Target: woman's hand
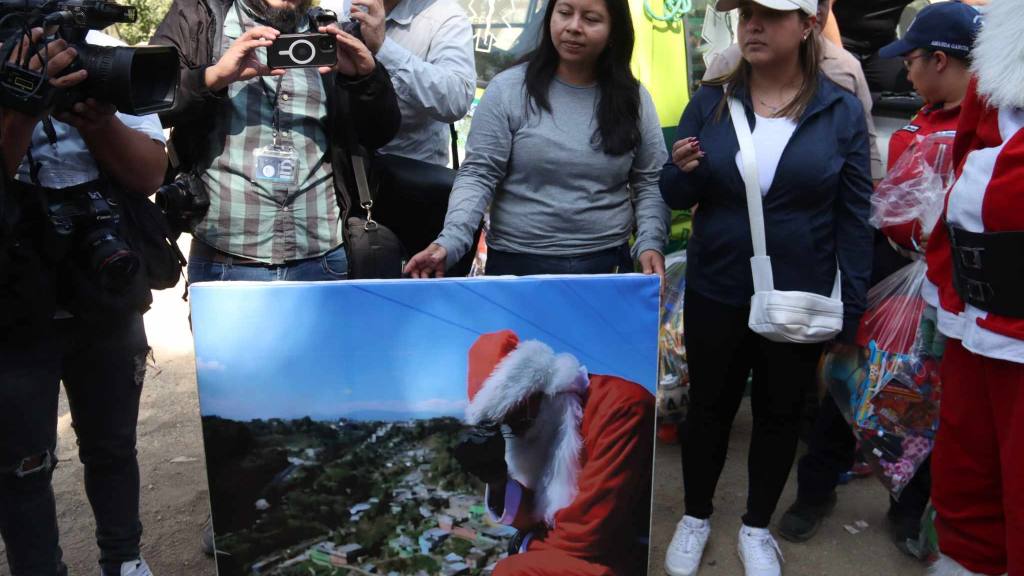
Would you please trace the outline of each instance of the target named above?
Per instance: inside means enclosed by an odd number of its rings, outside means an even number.
[[[658,275],[660,279],[661,293],[663,293],[665,285],[665,259],[663,254],[655,250],[646,250],[639,255],[638,260],[643,274],[654,274]]]
[[[439,278],[444,277],[446,266],[447,254],[447,250],[443,247],[433,242],[425,249],[414,256],[405,266],[404,272],[414,278],[429,278],[433,275]]]
[[[672,148],[672,161],[682,172],[687,173],[691,172],[698,167],[700,159],[706,156],[701,149],[699,141],[694,137],[690,137],[676,141]]]

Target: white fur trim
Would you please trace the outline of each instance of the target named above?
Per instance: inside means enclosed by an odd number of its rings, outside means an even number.
[[[535,393],[541,393],[549,397],[562,392],[581,391],[586,388],[586,381],[580,381],[579,375],[581,367],[576,358],[568,354],[555,355],[551,348],[542,342],[531,340],[522,342],[498,364],[467,408],[466,417],[469,424],[478,424],[483,421],[499,421],[519,403]]]
[[[488,421],[499,421],[518,404],[533,394],[542,393],[543,397],[537,418],[524,437],[507,439],[506,454],[510,476],[535,493],[534,518],[552,525],[556,513],[574,500],[578,492],[579,456],[583,443],[580,431],[583,410],[581,396],[590,383],[587,372],[571,354],[555,355],[550,347],[538,341],[523,341],[498,364],[467,408],[466,419],[472,424]]]
[[[953,559],[941,553],[939,557],[930,567],[926,576],[985,576],[981,574],[969,571]]]
[[[990,104],[995,107],[1024,107],[1024,39],[1021,34],[1024,30],[1024,0],[993,0],[984,10],[984,25],[979,34],[972,52],[973,64],[972,69],[977,74],[979,94],[987,98]]]

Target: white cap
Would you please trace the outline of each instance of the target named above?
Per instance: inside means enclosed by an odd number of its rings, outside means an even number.
[[[768,8],[781,11],[800,10],[812,16],[816,15],[818,6],[818,0],[751,0],[754,2]],[[719,0],[716,5],[716,10],[723,12],[738,8],[741,0]]]

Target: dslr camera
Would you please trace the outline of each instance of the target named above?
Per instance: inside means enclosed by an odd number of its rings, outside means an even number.
[[[71,252],[84,259],[88,273],[104,291],[114,294],[123,293],[130,287],[141,265],[141,258],[118,233],[121,217],[117,203],[96,189],[92,188],[82,191],[70,192],[59,190],[48,191],[47,215],[60,243],[69,242]]]
[[[195,226],[206,214],[210,205],[209,198],[202,183],[192,173],[180,173],[174,181],[159,188],[155,195],[155,203],[162,210],[173,233],[179,235],[184,232],[192,232]]]
[[[27,114],[38,115],[53,108],[61,110],[89,97],[112,104],[123,114],[142,115],[165,111],[173,106],[179,80],[177,48],[164,46],[128,47],[97,46],[85,42],[88,30],[100,30],[116,23],[131,23],[137,19],[137,9],[106,0],[0,0],[0,38],[4,42],[0,52],[0,105],[17,109]],[[49,43],[60,37],[76,49],[78,56],[62,73],[66,74],[85,69],[89,75],[84,82],[67,90],[53,89],[44,70],[34,71],[29,69],[29,60]],[[42,27],[46,35],[37,43],[23,51],[22,40],[33,27]]]

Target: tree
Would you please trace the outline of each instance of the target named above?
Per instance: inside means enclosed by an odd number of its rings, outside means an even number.
[[[171,4],[171,0],[119,0],[120,4],[134,6],[137,10],[138,17],[135,23],[116,24],[107,29],[107,33],[119,38],[130,45],[143,44],[147,43],[159,24],[163,19]]]

